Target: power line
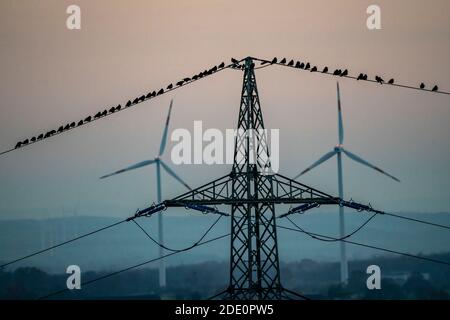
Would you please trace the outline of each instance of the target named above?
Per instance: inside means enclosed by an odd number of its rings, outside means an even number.
[[[352,232],[340,238],[333,239],[321,238],[317,237],[301,228],[294,223],[287,215],[286,218],[289,221],[298,228],[302,230],[307,234],[313,238],[321,241],[330,242],[342,241],[351,237],[364,228],[378,213],[375,213],[362,224]]]
[[[385,215],[395,217],[397,218],[411,221],[428,225],[446,229],[450,229],[450,227],[445,225],[435,223],[427,221],[417,219],[403,216],[395,214],[389,213],[385,213],[382,215]]]
[[[125,268],[99,277],[85,282],[81,283],[81,286],[85,286],[104,279],[136,268],[147,264],[153,262],[157,261],[176,254],[182,251],[176,251],[167,254],[160,257],[151,259],[141,263]],[[195,246],[198,247],[207,244],[214,241],[219,240],[226,237],[230,235],[229,233],[224,235],[213,238],[199,243]],[[42,300],[62,293],[70,290],[67,288],[51,293],[42,297],[38,298],[38,300]]]
[[[15,148],[11,148],[7,150],[0,152],[0,156],[8,153],[47,139],[67,132],[104,118],[111,115],[130,108],[147,101],[162,95],[173,91],[202,79],[226,69],[236,66],[236,63],[240,63],[243,59],[227,65],[223,62],[217,66],[205,70],[191,77],[178,81],[174,86],[172,82],[166,89],[162,88],[157,91],[150,92],[134,99],[132,103],[131,99],[122,107],[121,103],[116,107],[112,107],[109,111],[105,109],[103,112],[99,112],[94,116],[89,116],[81,120],[67,124],[66,127],[62,126],[57,130],[48,131],[45,135],[43,133],[30,139],[26,139],[22,142],[18,142]]]
[[[450,95],[450,92],[428,89],[406,85],[399,84],[393,83],[387,83],[383,81],[379,81],[370,79],[359,79],[359,77],[348,75],[341,75],[343,74],[335,75],[334,73],[326,71],[326,72],[318,70],[312,71],[308,68],[309,69],[300,68],[298,63],[296,67],[295,63],[291,65],[283,63],[277,62],[273,62],[275,59],[271,61],[264,59],[256,58],[252,59],[257,60],[264,64],[277,65],[292,68],[299,70],[303,70],[308,72],[312,72],[322,74],[347,78],[356,80],[382,84],[383,83],[389,86],[399,87],[411,89],[416,90],[429,92],[441,94]],[[381,79],[377,76],[375,77]]]
[[[180,252],[187,251],[193,248],[199,244],[206,236],[219,221],[219,220],[224,216],[220,215],[219,216],[202,235],[199,240],[198,240],[191,245],[185,248],[179,249],[173,249],[166,246],[162,244],[153,238],[135,219],[131,220],[137,225],[137,227],[141,229],[145,235],[153,242],[157,245],[164,249],[168,251],[175,252]]]
[[[440,260],[412,254],[398,251],[381,247],[375,246],[353,241],[348,240],[344,239],[339,241],[341,241],[358,246],[366,247],[369,248],[386,252],[418,259],[436,263],[450,266],[450,263],[445,261]],[[316,237],[321,237],[329,239],[338,239],[336,238],[325,235],[320,234],[306,231],[299,227],[298,225],[294,224],[296,228],[292,228],[284,226],[276,226],[279,228],[283,229],[302,233],[306,234],[311,237],[312,235]],[[318,238],[314,239],[322,240]]]
[[[127,221],[128,220],[123,220],[112,224],[93,231],[74,238],[60,243],[44,249],[38,251],[27,255],[9,262],[4,264],[0,266],[0,270],[1,269],[7,266],[15,263],[29,258],[40,254],[56,248],[75,241],[81,239],[99,232],[113,227],[123,223]]]

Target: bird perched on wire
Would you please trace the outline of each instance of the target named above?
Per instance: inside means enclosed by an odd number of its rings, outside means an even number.
[[[120,111],[122,107],[120,104],[116,107],[116,111]]]
[[[109,110],[109,113],[114,113],[116,111],[115,107],[111,107]]]
[[[328,68],[329,67],[325,66],[322,72],[323,73],[328,73]]]
[[[218,67],[218,68],[222,69],[220,68],[224,68],[225,64],[223,61]]]
[[[280,62],[281,64],[285,64],[286,62],[286,58],[283,58]]]
[[[42,134],[41,134],[36,138],[39,140],[43,139],[44,135]]]
[[[420,85],[420,89],[424,89],[425,88],[425,84],[422,82]]]
[[[432,91],[435,91],[433,92],[438,91],[438,86],[436,85],[432,88]]]
[[[35,142],[36,141],[36,137],[32,137],[30,140],[31,142]]]
[[[157,95],[160,95],[164,93],[164,89],[161,88],[158,92]]]
[[[126,102],[126,107],[130,107],[132,103],[131,102],[129,99],[127,103]]]
[[[278,58],[274,57],[271,62],[271,64],[276,64],[277,63],[277,59]]]
[[[180,86],[185,82],[181,80],[182,81],[179,81],[175,84],[178,86]]]
[[[293,66],[294,64],[294,60],[290,60],[290,63],[289,61],[288,66]]]
[[[22,144],[25,145],[29,143],[29,140],[27,139],[23,141]]]
[[[104,116],[106,116],[108,112],[107,110],[104,110],[101,115]]]
[[[234,58],[231,58],[231,62],[235,64],[238,64],[240,62]]]
[[[101,112],[98,112],[94,117],[94,119],[96,119],[100,117],[101,116]]]
[[[16,149],[21,147],[22,146],[22,142],[17,142],[16,146],[15,147]]]
[[[168,85],[167,88],[169,90],[173,88],[173,84],[172,83]]]
[[[297,61],[295,65],[295,68],[300,68],[300,61]]]
[[[378,83],[383,84],[384,82],[384,81],[381,77],[377,76],[375,76],[375,79]]]
[[[89,116],[87,117],[86,117],[84,121],[86,122],[90,122],[92,118],[93,117]]]
[[[74,128],[76,125],[75,121],[74,123],[73,121],[70,125],[70,128]]]
[[[340,69],[336,69],[333,73],[333,75],[337,76],[340,75],[342,71]]]
[[[340,76],[343,77],[343,76],[347,76],[348,75],[348,71],[346,68],[341,74]]]
[[[300,69],[304,69],[305,65],[303,62],[300,64]]]
[[[364,75],[361,73],[360,73],[357,78],[357,80],[363,80],[364,79]]]
[[[66,130],[70,129],[70,124],[67,124],[64,128],[64,130]]]
[[[311,70],[311,72],[316,72],[317,71],[317,67],[315,65]]]
[[[388,82],[388,84],[392,84],[390,85],[394,84],[394,80],[392,77]]]
[[[82,124],[84,123],[83,120],[81,120],[78,122],[78,126],[84,125]]]
[[[135,98],[133,101],[133,104],[137,104],[139,102],[139,98]]]
[[[305,68],[305,70],[308,70],[310,67],[310,63],[308,63],[310,62],[306,63]]]

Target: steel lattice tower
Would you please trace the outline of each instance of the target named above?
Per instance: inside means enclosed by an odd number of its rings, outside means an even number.
[[[302,204],[290,210],[290,213],[301,212],[323,205],[337,205],[348,206],[359,210],[376,211],[369,207],[353,202],[347,202],[276,173],[271,172],[269,152],[257,87],[253,59],[248,57],[236,63],[235,69],[243,69],[244,74],[234,153],[234,163],[231,173],[179,196],[139,211],[131,219],[143,216],[149,216],[168,207],[181,207],[194,209],[207,213],[221,213],[215,206],[222,205],[231,206],[230,276],[228,288],[214,297],[221,296],[226,299],[254,299],[261,300],[289,298],[293,296],[304,297],[281,286],[276,225],[275,204]]]

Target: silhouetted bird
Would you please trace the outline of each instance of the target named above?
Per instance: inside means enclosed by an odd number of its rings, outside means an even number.
[[[194,75],[192,79],[195,80],[196,80],[200,77],[198,75]]]
[[[211,71],[214,72],[218,71],[217,70],[217,66],[213,66],[215,67],[212,67]]]
[[[70,125],[71,128],[74,128],[76,125],[75,121],[74,123],[73,121]]]
[[[303,69],[304,69],[305,65],[303,62],[300,64],[300,68]]]
[[[70,124],[67,124],[64,128],[64,130],[66,130],[70,129]]]
[[[384,81],[381,77],[377,76],[376,75],[375,79],[378,83],[383,84],[384,82]]]
[[[121,107],[120,103],[116,108],[116,111],[120,111],[122,107]]]
[[[126,102],[126,107],[130,107],[131,106],[131,102],[129,99],[127,103]]]
[[[317,67],[315,65],[311,70],[311,72],[316,72],[317,71]]]
[[[108,113],[108,111],[106,110],[104,110],[101,115],[104,116],[106,116]]]
[[[42,134],[41,134],[36,138],[39,140],[43,139],[44,135]]]
[[[16,146],[15,147],[16,149],[21,147],[22,143],[23,142],[17,142]]]
[[[110,113],[114,113],[116,111],[115,107],[111,107],[109,110]]]
[[[182,85],[184,81],[179,81],[175,84],[178,86],[181,86]]]
[[[25,145],[29,143],[29,140],[27,139],[23,141],[22,144]]]
[[[94,117],[94,119],[96,119],[100,117],[101,116],[101,112],[98,112]]]
[[[364,73],[363,80],[367,80],[368,79],[368,75],[366,73],[365,75]]]
[[[392,77],[388,82],[388,84],[392,84],[390,85],[394,84],[394,80]]]
[[[47,132],[44,137],[45,138],[47,138],[51,136],[50,132]]]
[[[173,84],[169,84],[167,87],[168,91],[169,90],[173,88]]]
[[[225,64],[223,61],[218,67],[219,68],[224,68]]]
[[[295,68],[300,68],[300,63],[298,60],[295,65]]]
[[[59,133],[63,131],[64,130],[63,126],[60,126],[57,131]]]
[[[190,81],[191,79],[187,77],[187,78],[182,79],[186,82]]]
[[[285,64],[286,62],[286,58],[283,58],[280,62],[281,64]]]
[[[143,95],[138,99],[141,101],[145,101],[145,97],[146,99],[145,95]]]
[[[438,91],[438,87],[436,84],[432,89],[432,91]]]
[[[238,60],[234,59],[236,58],[231,58],[231,62],[235,64],[238,64],[239,63]]]
[[[133,104],[137,104],[139,101],[139,97],[138,97],[133,100]]]
[[[288,64],[288,66],[293,66],[294,65],[294,61],[292,59]]]
[[[424,89],[425,88],[425,84],[422,82],[420,85],[420,89]]]
[[[164,93],[164,89],[161,88],[158,92],[157,95],[160,95]]]
[[[84,125],[82,124],[84,123],[83,120],[81,120],[78,122],[78,126]]]
[[[273,64],[277,63],[277,59],[275,56],[271,62]]]
[[[310,63],[308,62],[305,67],[305,70],[308,70],[310,67]]]
[[[349,75],[348,74],[348,70],[346,69],[342,72],[341,77]]]
[[[328,73],[328,67],[325,66],[322,72],[323,73]]]
[[[86,122],[90,122],[92,118],[90,117],[92,116],[87,116],[89,117],[86,117],[84,121]]]
[[[156,91],[153,91],[151,94],[152,97],[155,97],[156,95]]]
[[[361,73],[360,73],[357,78],[357,80],[363,80],[364,79],[364,75]]]
[[[333,74],[334,75],[340,75],[341,74],[341,70],[340,69],[336,69]]]
[[[36,137],[32,137],[30,141],[33,142],[37,141],[36,140]]]
[[[146,99],[150,99],[152,97],[152,93],[150,92],[146,95]]]

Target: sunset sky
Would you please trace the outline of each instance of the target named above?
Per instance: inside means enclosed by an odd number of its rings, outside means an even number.
[[[252,56],[270,59],[275,56],[304,61],[323,67],[348,69],[352,76],[361,72],[395,79],[397,83],[417,86],[422,82],[430,87],[436,84],[444,91],[450,91],[450,4],[449,0],[415,1],[407,0],[383,1],[347,0],[284,1],[180,0],[136,1],[88,0],[84,1],[40,0],[1,0],[0,5],[0,151],[8,149],[18,141],[78,120],[174,82],[230,59]],[[401,183],[395,182],[344,157],[345,198],[356,200],[390,212],[450,212],[450,96],[360,82],[275,66],[255,71],[266,128],[280,129],[280,174],[293,177],[337,144],[336,80],[340,81],[346,148],[399,178]],[[0,157],[0,219],[21,218],[45,218],[66,215],[74,210],[83,215],[126,217],[156,200],[155,168],[149,167],[100,181],[100,176],[157,155],[170,99],[174,99],[171,128],[185,128],[192,131],[194,120],[202,120],[204,128],[218,128],[222,130],[236,127],[242,82],[242,72],[227,70],[102,120]],[[191,186],[199,186],[230,171],[230,166],[185,165],[176,167],[169,159],[173,143],[169,143],[164,158]],[[299,181],[326,192],[337,194],[336,159],[303,176]],[[367,8],[371,3],[381,6],[382,29],[370,31],[366,28]],[[66,7],[76,3],[81,9],[81,30],[67,30]],[[163,173],[163,198],[170,198],[185,191],[184,187]]]

